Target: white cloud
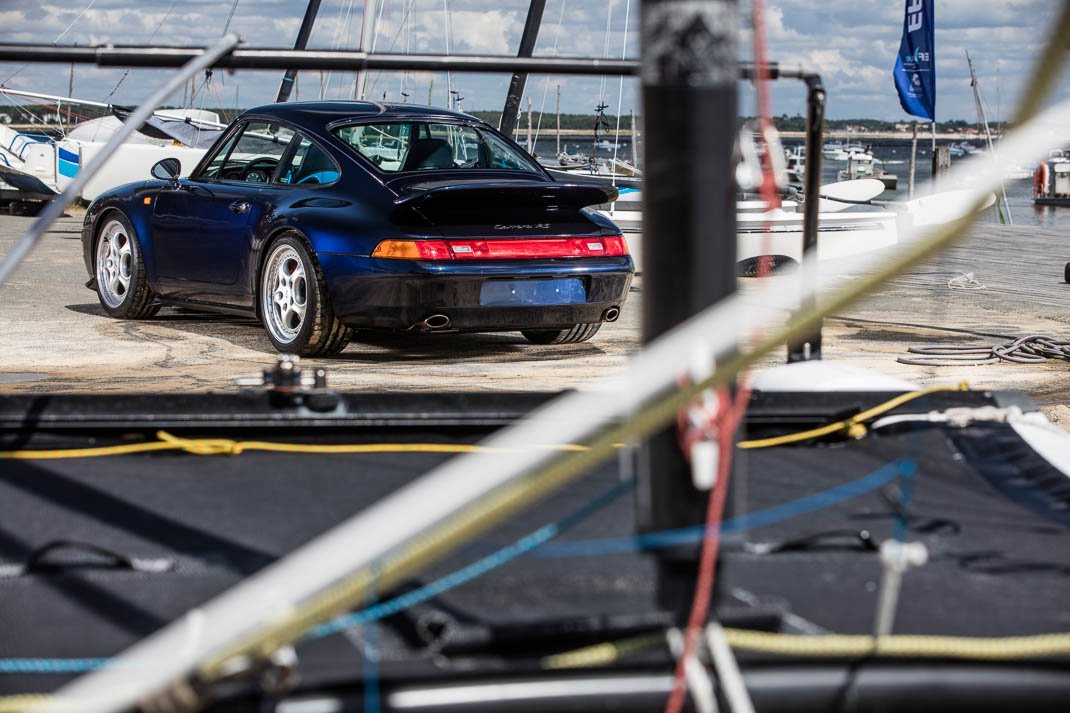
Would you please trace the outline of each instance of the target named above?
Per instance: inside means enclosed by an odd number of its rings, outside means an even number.
[[[781,0],[767,7],[765,19],[770,59],[816,66],[825,76],[831,117],[872,116],[892,119],[903,117],[892,87],[891,74],[902,25],[903,0]],[[942,118],[973,117],[973,107],[962,50],[971,50],[989,102],[998,94],[1003,111],[1008,113],[1052,22],[1053,4],[1048,0],[941,0],[937,8],[938,113]],[[232,4],[226,0],[179,0],[164,21],[173,0],[100,0],[74,24],[63,43],[144,43],[157,30],[157,44],[206,44],[219,36]],[[638,56],[639,47],[638,0],[547,0],[536,54],[566,56]],[[451,8],[452,52],[510,54],[516,52],[529,0],[446,0]],[[437,53],[445,51],[444,0],[381,0],[383,9],[379,50]],[[0,0],[0,24],[5,42],[51,42],[83,11],[89,0]],[[252,46],[289,46],[294,39],[308,0],[239,0],[231,27]],[[363,0],[324,0],[311,42],[312,47],[357,47]],[[571,77],[551,79],[547,109],[553,109],[553,86],[561,82],[563,111],[589,113],[602,96],[616,109],[616,78]],[[271,101],[278,89],[279,73],[242,71],[233,76],[219,76],[220,94],[231,98],[238,83],[242,105]],[[463,90],[468,108],[500,108],[508,77],[453,74],[453,85]],[[68,71],[53,65],[31,65],[10,81],[13,86],[65,95]],[[104,99],[125,70],[78,67],[74,93],[89,99]],[[164,81],[165,71],[134,70],[116,93],[114,101],[136,104]],[[789,82],[774,86],[775,113],[805,112],[800,88]],[[432,74],[408,75],[404,81],[411,100],[425,101]],[[385,89],[390,100],[399,100],[402,82],[400,74],[376,74],[376,97]],[[319,73],[306,71],[301,78],[302,99],[319,96]],[[329,96],[351,93],[353,75],[333,74]],[[638,107],[639,88],[635,79],[626,80],[622,111]],[[537,111],[542,101],[544,77],[531,76],[528,85]],[[445,103],[445,74],[435,75],[435,102]],[[0,82],[19,69],[17,64],[0,65]],[[749,28],[743,27],[741,51],[749,53]],[[749,25],[748,4],[744,0],[742,24]],[[410,3],[413,11],[407,24],[401,22]]]

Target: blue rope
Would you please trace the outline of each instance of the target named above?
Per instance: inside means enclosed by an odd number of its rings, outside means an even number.
[[[617,484],[601,495],[559,521],[547,525],[469,565],[415,590],[351,614],[342,616],[310,630],[306,638],[314,640],[334,634],[349,628],[385,618],[430,599],[474,579],[515,559],[545,543],[563,531],[581,521],[625,492],[631,489],[633,481],[624,481]]]
[[[55,674],[82,673],[98,669],[106,665],[111,660],[106,658],[69,658],[65,659],[53,658],[7,658],[0,660],[0,674]]]
[[[551,557],[588,556],[627,553],[701,542],[706,528],[699,526],[629,537],[547,544],[549,540],[587,517],[631,488],[633,481],[620,483],[561,520],[547,525],[469,565],[415,590],[356,612],[335,619],[311,630],[306,637],[310,640],[323,638],[352,627],[380,620],[453,589],[538,548],[536,556]],[[836,505],[873,491],[900,477],[910,478],[916,473],[917,465],[913,459],[901,459],[886,465],[859,479],[783,504],[727,520],[722,524],[722,535],[734,534],[786,520]],[[0,673],[81,673],[94,670],[107,664],[110,659],[0,659]]]
[[[726,520],[721,525],[721,535],[726,536],[765,526],[830,507],[876,490],[901,476],[908,477],[916,471],[916,462],[910,458],[890,463],[861,478],[787,503]],[[534,554],[539,557],[560,557],[593,556],[628,553],[698,543],[705,538],[705,527],[701,525],[691,527],[632,536],[583,541],[549,543]]]

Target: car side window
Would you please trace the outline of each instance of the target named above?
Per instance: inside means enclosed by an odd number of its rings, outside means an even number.
[[[340,177],[339,168],[332,158],[322,149],[303,135],[299,135],[297,145],[290,158],[279,171],[276,182],[285,184],[319,185],[332,183]]]
[[[261,120],[248,121],[240,132],[217,153],[198,177],[255,183],[264,183],[270,181],[295,132],[288,128],[279,124]]]
[[[197,177],[212,178],[219,176],[222,167],[226,161],[241,134],[241,130],[233,133],[223,144],[207,163],[205,169],[198,174]]]

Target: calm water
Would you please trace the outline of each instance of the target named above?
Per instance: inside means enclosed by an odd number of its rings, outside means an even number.
[[[1040,207],[1032,205],[1032,179],[1007,181],[1006,188],[1011,218],[1015,224],[1053,228],[1070,229],[1070,208]],[[879,144],[872,144],[871,149],[875,156],[885,162],[885,170],[899,176],[898,191],[886,191],[880,198],[906,201],[908,195],[910,146],[910,140],[886,140]],[[915,179],[916,186],[922,186],[931,177],[931,153],[929,140],[919,138],[918,156]],[[562,148],[571,153],[592,154],[593,136],[571,136],[562,138]],[[555,152],[555,140],[553,134],[543,132],[535,142],[535,152],[541,156],[553,156]],[[838,171],[845,167],[843,163],[825,160],[823,164],[823,183],[836,182]],[[622,137],[617,152],[617,157],[627,161],[631,161],[631,145],[629,137]],[[599,147],[594,153],[600,157],[613,155],[612,148]],[[523,146],[525,135],[521,131],[516,138]],[[981,220],[993,220],[990,210]],[[787,142],[789,147],[802,142]],[[952,163],[962,160],[952,157]]]

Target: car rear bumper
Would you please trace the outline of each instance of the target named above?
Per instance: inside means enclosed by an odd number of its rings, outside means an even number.
[[[318,254],[336,316],[349,327],[368,329],[433,331],[500,331],[571,326],[575,324],[611,321],[626,299],[634,270],[633,262],[629,256],[578,260],[513,261],[473,261],[463,264],[384,259],[332,254]],[[545,280],[578,279],[583,287],[583,301],[556,305],[552,299],[526,304],[483,304],[484,287],[487,282]],[[448,325],[438,318],[427,325],[424,320],[445,315]]]

